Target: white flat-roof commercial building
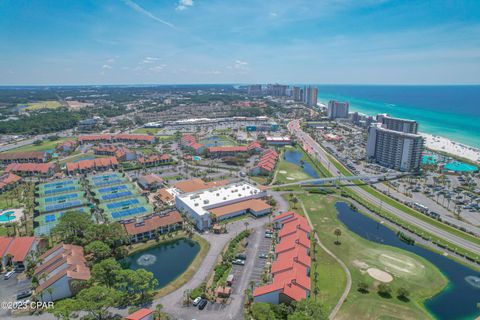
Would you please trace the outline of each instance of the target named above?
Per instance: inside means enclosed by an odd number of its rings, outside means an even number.
[[[271,211],[271,207],[259,199],[266,196],[266,192],[261,190],[246,182],[239,182],[230,184],[193,192],[176,195],[175,200],[176,206],[178,210],[184,212],[194,220],[198,229],[203,230],[211,227],[211,212],[217,217],[217,220],[221,220],[244,214],[249,212],[257,216],[266,214]]]

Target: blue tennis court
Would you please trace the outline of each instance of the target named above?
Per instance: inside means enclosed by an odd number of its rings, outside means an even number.
[[[45,223],[50,223],[56,221],[56,215],[54,214],[48,214],[50,215],[46,215],[45,218]]]
[[[53,188],[45,190],[44,194],[47,195],[51,194],[62,193],[72,191],[73,191],[77,188],[74,186],[70,186],[60,187],[62,186],[54,188]]]
[[[101,187],[103,186],[115,184],[125,182],[125,179],[117,178],[118,179],[103,180],[99,181],[95,181],[94,184],[95,187]]]
[[[119,175],[117,174],[113,174],[113,173],[111,174],[106,174],[92,177],[91,179],[94,181],[116,177]]]
[[[108,209],[114,209],[130,205],[139,204],[140,202],[139,200],[135,198],[136,199],[129,199],[111,203],[109,203],[106,205]]]
[[[58,201],[77,198],[79,197],[79,194],[77,193],[70,193],[72,194],[67,194],[56,196],[45,198],[44,201],[46,203],[56,202]]]
[[[119,185],[117,186],[107,187],[98,189],[99,192],[101,193],[105,193],[115,191],[126,189],[128,189],[128,186],[126,185]]]
[[[144,207],[138,207],[140,208],[135,208],[131,209],[123,210],[115,212],[112,213],[112,217],[115,219],[120,219],[120,218],[132,215],[146,213],[147,211],[148,210]]]
[[[119,198],[133,195],[133,192],[129,191],[124,191],[126,192],[120,192],[116,193],[108,194],[101,196],[101,199],[106,201],[108,200],[117,199]]]
[[[82,201],[78,200],[74,200],[76,201],[73,201],[51,205],[46,206],[45,209],[47,211],[56,211],[72,207],[78,206],[82,204]]]
[[[69,179],[71,180],[66,180],[62,181],[54,182],[43,184],[43,187],[46,188],[55,188],[59,186],[70,185],[68,184],[72,184],[76,181],[73,179]]]

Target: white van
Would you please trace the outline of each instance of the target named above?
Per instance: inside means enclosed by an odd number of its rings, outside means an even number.
[[[4,280],[7,280],[12,277],[15,272],[15,270],[14,270],[7,272],[4,276]]]

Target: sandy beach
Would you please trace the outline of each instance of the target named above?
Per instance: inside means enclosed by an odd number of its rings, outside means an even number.
[[[430,149],[435,150],[446,152],[454,155],[468,159],[474,161],[480,162],[480,149],[465,145],[451,140],[447,138],[442,137],[424,133],[420,133],[425,139],[425,146]]]

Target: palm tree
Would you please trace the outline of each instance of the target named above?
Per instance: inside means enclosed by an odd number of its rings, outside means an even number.
[[[244,222],[245,228],[245,230],[246,232],[249,225],[249,222],[247,221]]]
[[[336,244],[340,244],[339,239],[339,235],[340,237],[342,233],[340,229],[338,228],[337,227],[334,231],[334,235],[337,237]]]
[[[49,287],[45,290],[49,293],[50,297],[50,300],[53,301],[53,295],[52,297],[54,290],[55,289],[51,286]]]
[[[293,204],[293,208],[296,209],[296,206],[299,201],[297,197],[293,196],[291,200]]]

